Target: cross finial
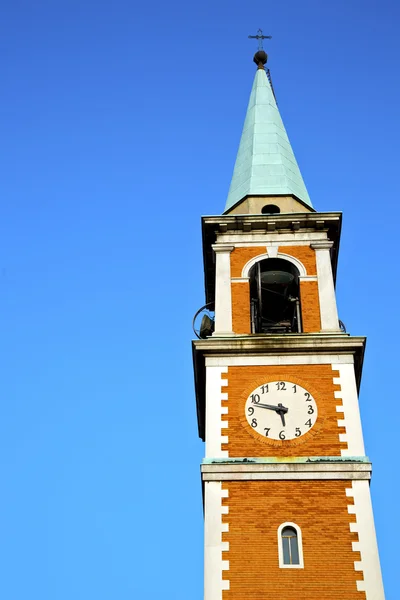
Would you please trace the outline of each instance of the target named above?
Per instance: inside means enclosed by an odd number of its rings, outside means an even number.
[[[258,34],[254,36],[250,35],[247,37],[250,39],[257,39],[258,41],[258,50],[263,50],[263,40],[266,39],[270,39],[273,37],[271,36],[264,36],[262,31],[260,28],[257,33]]]

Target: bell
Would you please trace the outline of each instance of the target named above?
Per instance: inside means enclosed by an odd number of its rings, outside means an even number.
[[[287,286],[291,284],[294,279],[294,275],[288,272],[284,271],[266,271],[261,274],[261,283],[269,285],[282,285]]]

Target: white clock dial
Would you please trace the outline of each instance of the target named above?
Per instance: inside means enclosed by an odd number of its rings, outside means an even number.
[[[288,381],[272,381],[259,386],[248,396],[245,406],[245,413],[247,421],[251,428],[264,438],[275,440],[290,440],[298,438],[307,433],[315,425],[318,415],[317,405],[311,394],[305,389],[299,385]]]

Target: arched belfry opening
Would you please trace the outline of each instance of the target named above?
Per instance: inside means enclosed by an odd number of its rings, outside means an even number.
[[[278,258],[271,258],[257,262],[250,271],[250,292],[252,333],[296,333],[301,332],[301,316],[299,282],[299,271],[291,262]]]

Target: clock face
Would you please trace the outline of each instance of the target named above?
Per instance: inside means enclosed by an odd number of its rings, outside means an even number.
[[[245,413],[247,421],[254,431],[264,438],[275,440],[290,440],[298,438],[309,432],[316,422],[318,414],[317,404],[310,393],[300,385],[285,381],[272,381],[258,387],[248,396],[245,406]]]

